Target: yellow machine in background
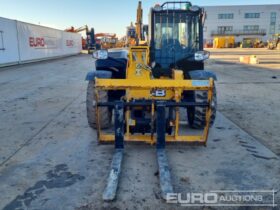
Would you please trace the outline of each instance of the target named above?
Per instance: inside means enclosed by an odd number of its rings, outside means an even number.
[[[118,40],[118,38],[117,38],[115,33],[97,33],[96,35],[95,33],[95,38],[96,42],[100,44],[101,49],[108,49],[115,48],[117,44]]]
[[[131,21],[131,25],[127,27],[125,42],[125,47],[134,46],[136,46],[137,42],[136,41],[136,29],[132,22]]]
[[[126,37],[122,37],[118,39],[116,44],[116,48],[121,48],[125,47],[126,41]]]
[[[244,38],[242,42],[240,47],[243,48],[262,48],[264,47],[264,43],[258,38],[254,38],[248,37],[249,38]]]
[[[276,49],[280,50],[280,34],[275,34],[271,36],[273,37],[268,41],[268,49],[272,49],[270,50]]]
[[[213,48],[233,48],[235,44],[235,37],[233,36],[217,36],[219,37],[214,37],[213,42]]]
[[[134,27],[133,22],[131,22],[131,25],[127,27],[126,44],[127,47],[131,46],[142,45],[147,45],[147,37],[148,29],[147,31],[148,26],[147,25],[143,25],[143,15],[142,2],[140,1],[139,0],[137,9],[136,22]]]

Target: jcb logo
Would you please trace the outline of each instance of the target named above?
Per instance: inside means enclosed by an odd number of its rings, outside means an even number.
[[[158,90],[153,90],[151,91],[151,95],[155,97],[165,97],[166,95],[166,91],[165,90],[161,90],[157,89]]]
[[[45,47],[45,41],[43,37],[29,37],[29,46],[32,47]]]

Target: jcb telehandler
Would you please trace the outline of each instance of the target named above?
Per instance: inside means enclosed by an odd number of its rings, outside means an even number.
[[[151,9],[149,21],[149,36],[148,46],[135,46],[125,49],[100,50],[94,53],[96,70],[88,73],[86,77],[88,81],[87,100],[87,114],[89,125],[97,131],[99,142],[112,142],[116,146],[107,185],[103,195],[103,200],[113,200],[116,194],[124,147],[124,142],[144,142],[156,145],[159,171],[160,184],[163,198],[173,191],[165,148],[166,142],[195,142],[206,145],[209,129],[214,122],[216,111],[216,96],[215,83],[216,77],[213,72],[204,70],[204,60],[209,57],[209,53],[203,50],[203,25],[205,17],[204,9],[187,2],[167,2],[161,5],[157,5]],[[183,113],[187,113],[188,125],[183,126],[201,130],[199,135],[194,135],[192,131],[183,135],[179,128]],[[187,112],[180,112],[185,109]]]

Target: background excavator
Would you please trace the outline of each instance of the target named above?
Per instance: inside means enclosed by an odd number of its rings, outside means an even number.
[[[84,26],[77,28],[72,27],[74,26],[69,27],[71,28],[65,29],[65,31],[74,33],[78,33],[85,32],[86,36],[86,38],[82,37],[82,46],[83,50],[88,50],[88,54],[92,54],[94,50],[107,49],[114,48],[117,46],[118,38],[117,38],[115,33],[95,33],[94,28],[89,29],[87,25],[85,25]]]
[[[148,34],[148,25],[144,25],[143,22],[143,14],[142,3],[140,0],[138,3],[136,20],[135,27],[131,21],[131,25],[127,27],[126,40],[126,45],[127,47],[132,46],[141,45],[145,45],[147,44]]]
[[[97,45],[100,45],[101,50],[102,49],[106,49],[115,48],[117,44],[118,40],[118,38],[117,38],[115,33],[99,33],[95,34],[95,40]]]
[[[82,37],[82,46],[83,50],[88,50],[89,55],[93,51],[97,49],[95,39],[95,35],[94,28],[89,29],[87,25],[85,25],[83,26],[78,28],[74,28],[72,25],[70,28],[65,29],[65,31],[75,33],[85,32],[86,38]]]
[[[268,43],[268,49],[273,50],[273,49],[277,49],[280,50],[280,34],[275,34],[271,37],[273,38],[269,40]]]
[[[125,39],[125,43],[124,41],[125,44],[124,47],[135,46],[136,46],[136,29],[134,25],[133,26],[133,22],[131,22],[130,26],[127,27],[126,35]]]

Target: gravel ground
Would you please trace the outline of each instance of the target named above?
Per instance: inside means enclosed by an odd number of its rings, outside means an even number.
[[[125,151],[121,177],[116,201],[107,203],[102,201],[102,193],[105,187],[113,152],[113,145],[98,145],[96,138],[96,132],[87,126],[85,107],[85,97],[86,83],[84,79],[86,74],[93,66],[93,61],[90,55],[80,55],[61,59],[0,69],[0,132],[1,136],[0,143],[0,209],[137,209],[187,209],[177,204],[166,204],[160,197],[160,192],[156,159],[156,152],[153,146],[142,144],[130,144],[125,146]],[[263,189],[268,190],[279,189],[280,162],[277,154],[277,138],[276,127],[279,120],[279,111],[275,109],[279,103],[279,85],[276,79],[272,79],[272,74],[279,78],[278,71],[258,68],[257,66],[244,66],[235,64],[221,63],[226,61],[214,59],[208,62],[207,67],[215,69],[219,77],[218,87],[219,105],[219,112],[214,126],[211,130],[207,147],[203,147],[183,145],[167,145],[167,151],[173,184],[176,192],[184,193],[191,192],[208,192],[212,190],[250,190]],[[271,133],[269,139],[261,137],[265,131]],[[195,209],[215,209],[211,207],[198,207]],[[279,203],[279,192],[274,199]],[[233,209],[242,209],[238,207]]]
[[[219,109],[223,114],[249,133],[273,151],[279,156],[280,154],[280,135],[279,131],[280,113],[279,109],[280,105],[280,51],[263,49],[225,49],[215,50],[211,49],[211,59],[207,63],[206,68],[212,70],[217,73],[219,79],[218,84]],[[239,63],[239,56],[243,55],[256,55],[260,61],[260,65],[245,65]]]

